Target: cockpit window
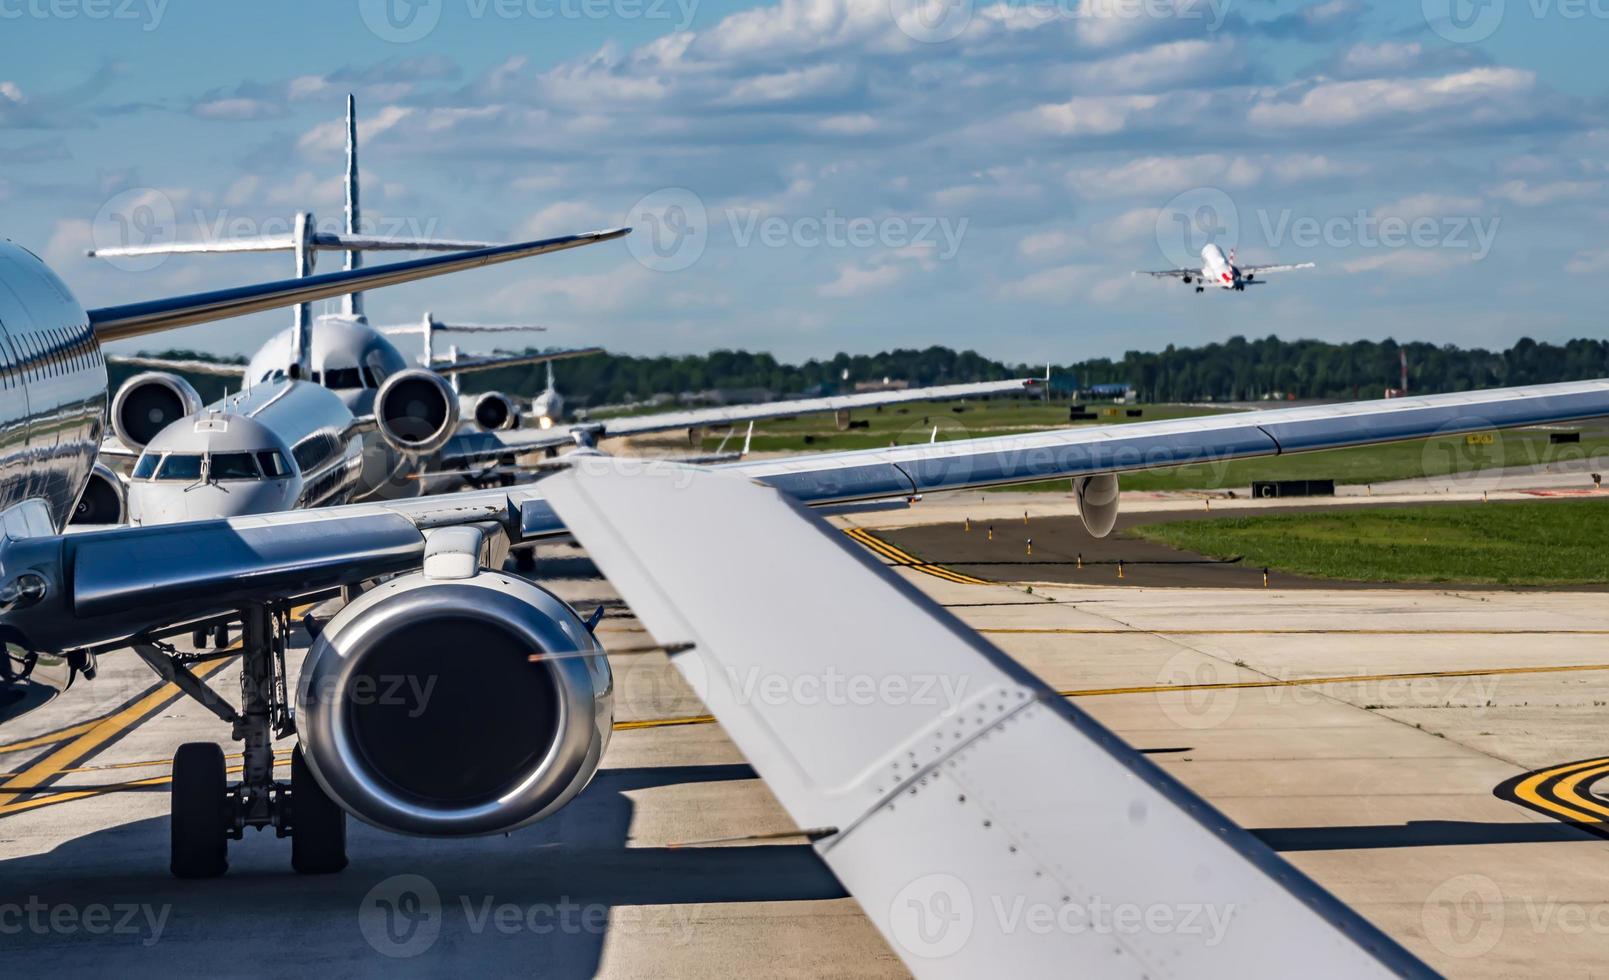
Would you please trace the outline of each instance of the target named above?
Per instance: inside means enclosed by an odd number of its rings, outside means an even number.
[[[174,453],[166,456],[157,476],[158,480],[200,480],[202,457],[197,454],[182,454]]]
[[[266,478],[272,479],[283,478],[289,475],[283,456],[276,450],[257,451],[256,456],[262,472]]]
[[[363,384],[359,370],[354,367],[351,368],[325,368],[323,382],[325,387],[335,390],[344,390],[362,388]]]
[[[363,379],[364,387],[376,390],[379,386],[370,367],[364,365],[361,369]]]
[[[212,480],[254,480],[259,478],[259,472],[251,454],[243,451],[233,453],[212,453],[209,474]]]
[[[369,387],[378,389],[388,376],[385,360],[380,351],[372,350],[365,356],[366,382]]]
[[[146,452],[141,455],[133,469],[131,475],[133,479],[150,479],[154,474],[161,459],[160,454]]]

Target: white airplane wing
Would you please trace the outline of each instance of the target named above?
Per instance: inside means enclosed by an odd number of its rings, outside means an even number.
[[[602,435],[623,436],[734,424],[790,416],[874,407],[925,400],[948,400],[1018,393],[1042,383],[1039,379],[1011,379],[998,381],[869,392],[807,399],[798,399],[598,420]]]
[[[467,523],[498,525],[513,543],[565,535],[568,531],[543,496],[544,480],[529,486],[239,518],[63,536],[0,529],[0,622],[15,629],[38,650],[56,651],[129,637],[137,632],[232,609],[241,602],[291,597],[419,566],[427,529]],[[1609,416],[1609,379],[1112,425],[867,450],[744,461],[715,468],[778,489],[806,506],[913,497],[922,493],[1311,451]],[[7,594],[36,596],[27,604],[5,604]]]
[[[1311,262],[1292,264],[1256,265],[1240,266],[1242,272],[1249,275],[1253,274],[1260,275],[1270,273],[1292,271],[1315,268],[1316,264]]]
[[[489,432],[465,432],[454,438],[441,453],[440,462],[443,469],[459,468],[507,455],[594,442],[604,438],[740,424],[751,421],[928,400],[940,401],[1020,392],[1042,383],[1039,379],[1014,379],[1010,380],[961,384],[758,403],[745,405],[607,418],[576,425]]]
[[[918,977],[1043,976],[1159,977],[1432,976],[1412,955],[1003,653],[782,493],[734,476],[682,467],[644,473],[620,459],[548,479],[545,497],[678,668],[909,969]]]
[[[244,376],[248,365],[221,363],[198,360],[161,358],[138,355],[121,355],[107,354],[106,359],[107,363],[126,365],[159,371],[178,372],[224,377],[238,380]]]
[[[472,373],[506,367],[538,364],[586,356],[604,352],[602,347],[583,348],[514,354],[500,354],[464,357],[457,360],[437,359],[432,362],[431,369],[441,373]]]
[[[1201,277],[1201,269],[1172,269],[1170,270],[1141,270],[1133,272],[1133,276],[1149,276],[1155,278],[1193,279]]]

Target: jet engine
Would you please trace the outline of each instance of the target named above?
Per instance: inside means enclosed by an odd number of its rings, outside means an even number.
[[[514,429],[519,427],[521,423],[520,408],[513,398],[498,392],[487,392],[471,398],[470,413],[477,425],[483,430],[488,431]]]
[[[119,389],[112,403],[110,415],[113,430],[124,444],[135,451],[139,450],[172,422],[199,411],[203,404],[199,395],[191,385],[179,375],[163,372],[145,372],[129,378]]]
[[[374,401],[374,411],[381,434],[397,451],[412,455],[427,455],[440,449],[454,435],[459,419],[459,396],[440,375],[424,369],[410,369],[391,375],[381,386]]]
[[[1108,473],[1074,478],[1073,487],[1081,519],[1089,534],[1096,538],[1104,538],[1113,530],[1119,511],[1119,483],[1117,474]]]
[[[91,470],[90,477],[69,521],[73,525],[117,525],[126,522],[128,513],[127,488],[121,477],[105,464],[97,462]]]
[[[384,830],[423,836],[468,836],[508,832],[558,811],[591,780],[608,742],[613,724],[613,680],[604,652],[576,612],[556,596],[523,579],[487,570],[468,578],[440,579],[418,573],[382,583],[344,608],[319,634],[304,664],[295,705],[300,748],[321,786],[348,812]]]

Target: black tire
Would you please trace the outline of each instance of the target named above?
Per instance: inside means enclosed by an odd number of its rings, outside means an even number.
[[[339,872],[347,866],[346,845],[346,814],[325,792],[314,776],[298,745],[293,751],[291,763],[291,845],[293,870],[303,874],[325,874]]]
[[[206,648],[208,636],[208,631],[204,629],[197,629],[192,632],[192,644],[197,650]]]
[[[213,631],[213,642],[215,647],[221,650],[228,646],[230,642],[230,630],[228,624],[218,624]]]
[[[185,743],[174,756],[170,814],[171,846],[170,870],[174,876],[184,879],[219,877],[227,871],[227,844],[231,821],[231,798],[228,793],[223,749],[213,743]]]

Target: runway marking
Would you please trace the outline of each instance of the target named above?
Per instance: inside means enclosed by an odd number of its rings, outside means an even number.
[[[93,727],[101,719],[90,719],[90,720],[21,741],[0,745],[0,754],[6,754],[54,744],[82,733]],[[0,778],[9,778],[10,774],[0,775]]]
[[[1601,836],[1609,837],[1609,806],[1589,790],[1591,783],[1609,774],[1609,756],[1564,764],[1523,774],[1501,783],[1494,791],[1494,795]]]
[[[80,764],[110,741],[131,729],[141,721],[155,714],[183,695],[176,685],[165,682],[95,722],[83,731],[0,785],[0,814],[8,813],[8,807],[16,801],[21,791],[34,790],[55,778],[63,769]],[[205,679],[234,661],[232,657],[203,663],[195,672],[199,678]]]
[[[77,790],[67,790],[6,805],[0,807],[0,816],[17,813],[81,799],[142,788],[170,784],[173,776],[169,773],[106,786],[89,787]],[[274,767],[289,765],[289,750],[275,753]],[[243,771],[243,764],[226,767],[226,774],[237,775]],[[145,764],[151,765],[162,764],[171,765],[171,760],[161,760]],[[229,758],[240,758],[238,753]]]
[[[852,539],[887,559],[896,566],[905,567],[958,584],[989,585],[997,583],[956,572],[943,566],[925,562],[873,535],[866,529],[856,527],[845,529],[845,533]]]

